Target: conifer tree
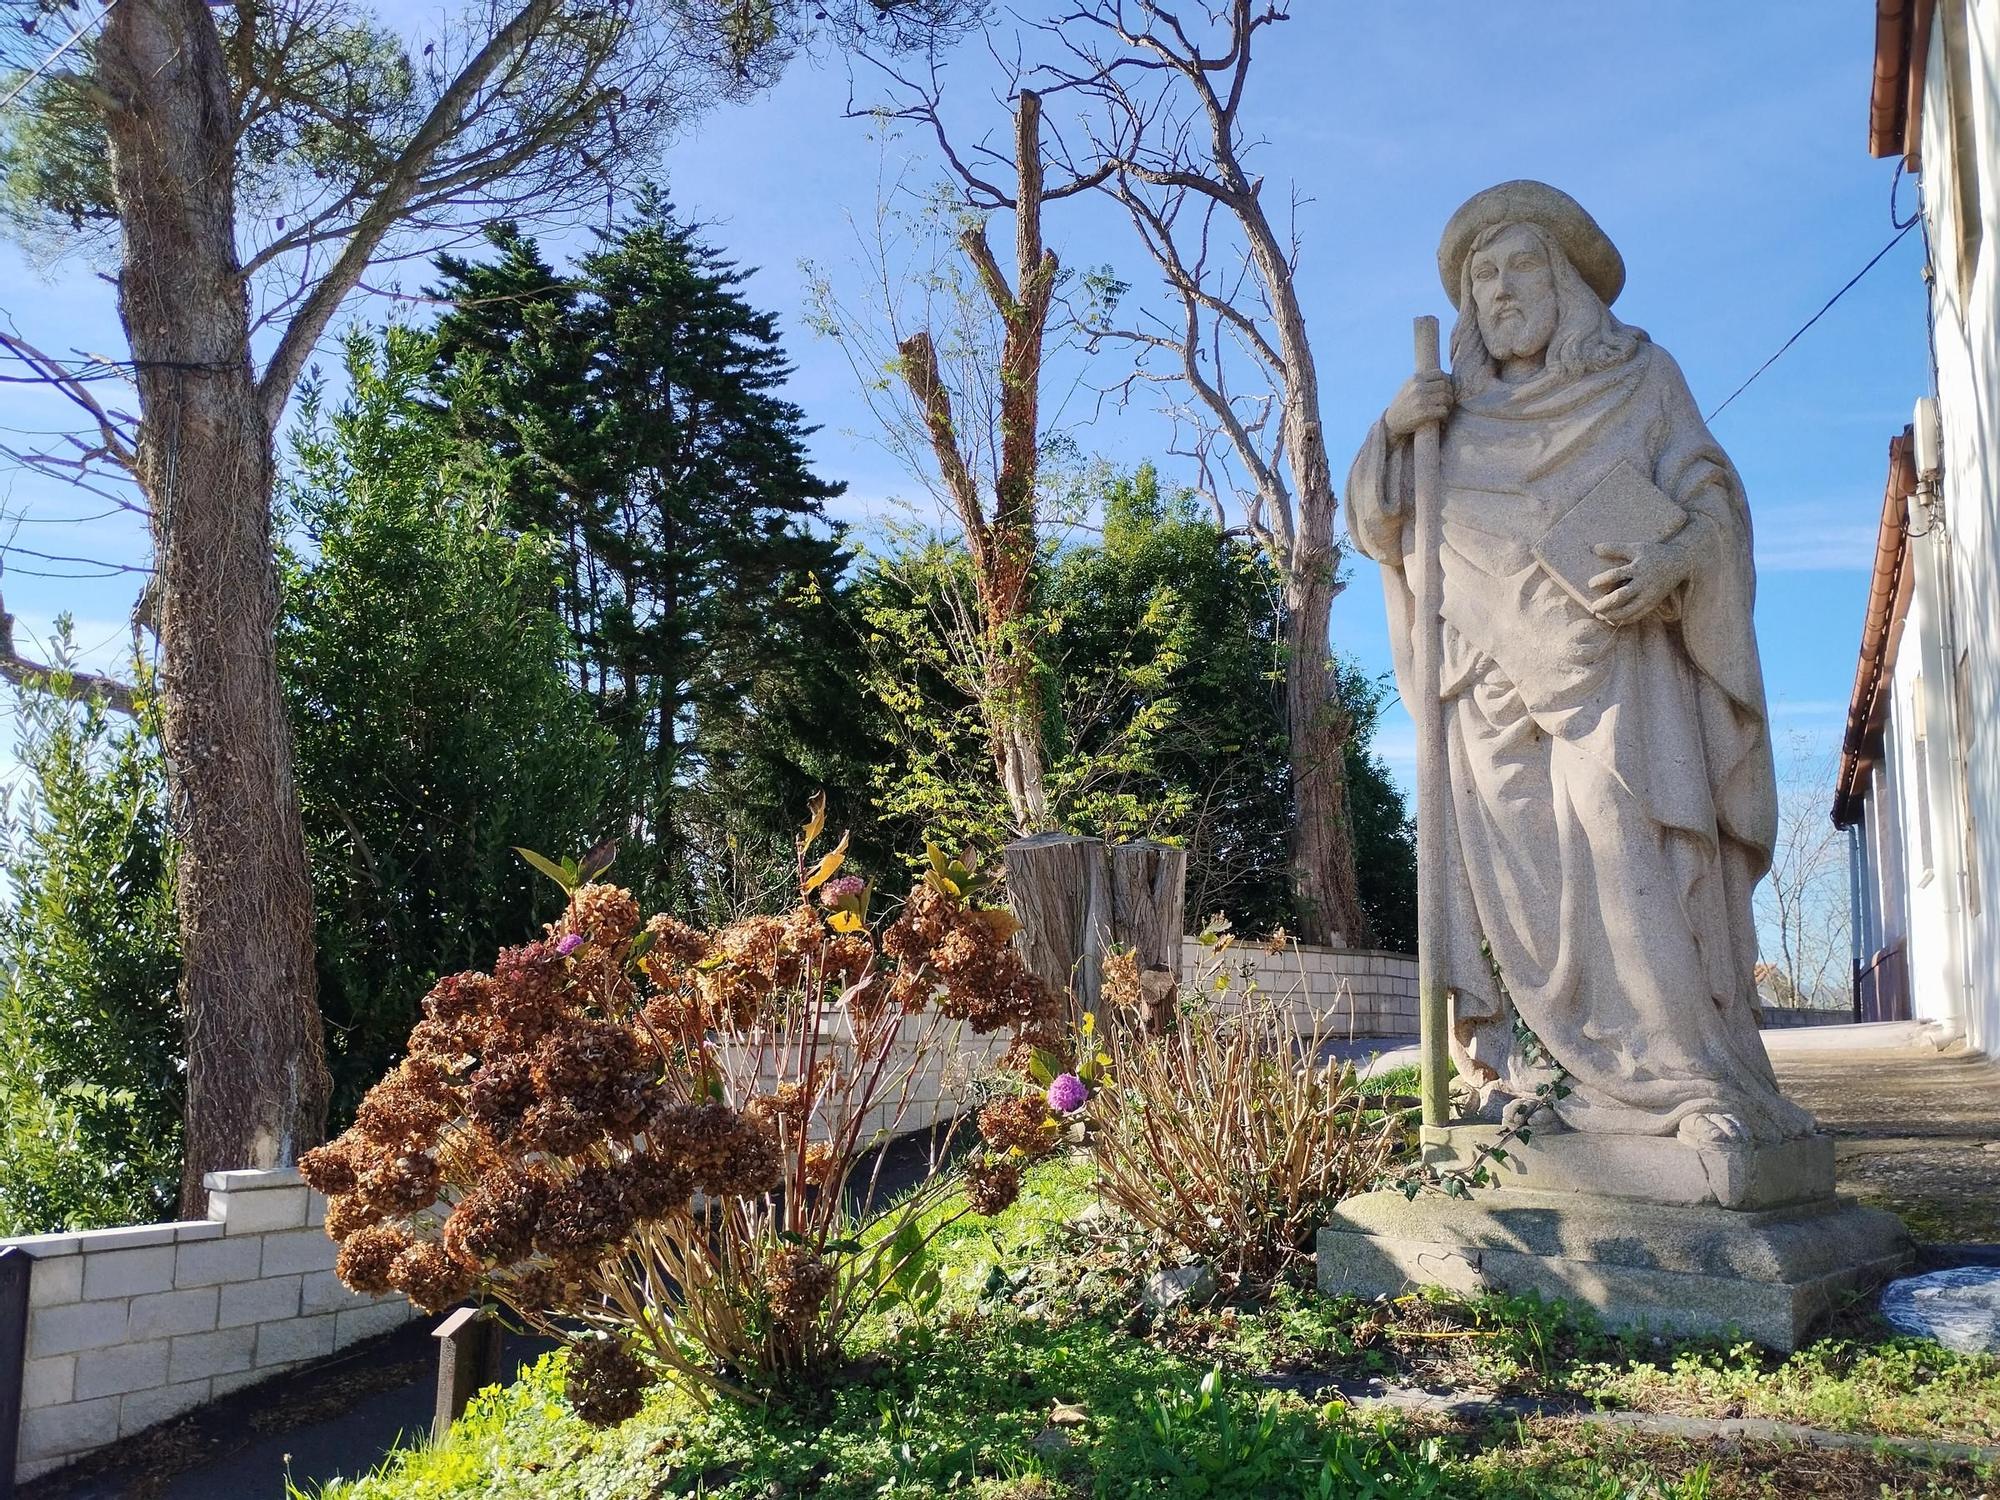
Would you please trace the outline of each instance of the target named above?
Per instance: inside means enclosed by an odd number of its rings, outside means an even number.
[[[858,783],[841,740],[855,722],[858,695],[828,656],[845,554],[824,509],[844,489],[811,471],[802,412],[778,392],[790,374],[773,315],[754,309],[741,292],[749,275],[701,240],[660,195],[643,193],[633,216],[604,236],[570,279],[557,275],[513,225],[494,230],[492,261],[441,258],[442,294],[458,304],[440,323],[436,389],[444,421],[493,469],[516,527],[548,534],[565,553],[559,604],[574,639],[576,676],[620,746],[622,784],[612,799],[627,847],[618,870],[660,903],[696,906],[724,898],[747,832],[784,827],[812,789]]]

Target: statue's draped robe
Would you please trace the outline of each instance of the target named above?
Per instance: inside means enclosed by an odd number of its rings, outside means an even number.
[[[1633,354],[1610,369],[1573,377],[1547,371],[1519,384],[1495,383],[1456,406],[1443,434],[1441,683],[1448,748],[1447,933],[1442,972],[1452,991],[1452,1048],[1461,1071],[1521,1095],[1549,1076],[1517,1032],[1509,1002],[1568,1078],[1558,1115],[1575,1129],[1670,1135],[1691,1115],[1733,1114],[1757,1140],[1784,1140],[1812,1129],[1810,1116],[1780,1096],[1757,1030],[1752,888],[1769,866],[1777,813],[1765,699],[1751,623],[1754,587],[1750,524],[1740,478],[1707,430],[1672,358],[1641,336]],[[1653,615],[1616,627],[1588,612],[1533,559],[1536,540],[1624,459],[1689,513],[1679,538],[1695,547],[1693,574]],[[1382,566],[1400,687],[1411,705],[1428,689],[1411,678],[1413,468],[1410,448],[1377,423],[1353,466],[1348,493],[1350,531]]]

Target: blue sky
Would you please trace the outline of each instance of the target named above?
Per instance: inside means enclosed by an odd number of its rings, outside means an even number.
[[[1449,212],[1471,192],[1506,177],[1543,177],[1579,197],[1622,248],[1630,274],[1617,309],[1676,355],[1704,409],[1713,408],[1889,239],[1892,164],[1868,158],[1864,135],[1873,31],[1869,7],[1812,0],[1689,0],[1673,5],[1368,5],[1299,0],[1292,21],[1268,34],[1247,114],[1271,194],[1291,179],[1303,195],[1301,283],[1337,474],[1410,365],[1412,315],[1450,312],[1433,272],[1436,237]],[[1889,440],[1928,385],[1920,239],[1913,232],[1714,425],[1745,477],[1758,536],[1758,629],[1777,726],[1835,745],[1849,692]],[[790,394],[822,429],[813,441],[821,472],[850,484],[840,514],[862,523],[924,490],[880,445],[845,358],[804,326],[805,259],[844,282],[865,276],[855,224],[873,213],[882,172],[934,176],[925,139],[876,140],[870,123],[843,119],[849,76],[834,63],[796,67],[774,94],[712,115],[674,149],[662,172],[676,200],[732,258],[757,269],[749,295],[780,314],[797,372]],[[38,272],[0,248],[0,311],[43,348],[122,354],[107,282],[75,260]],[[35,476],[0,473],[0,494],[16,546],[143,565],[145,540],[132,517],[73,522],[105,507]],[[4,598],[31,640],[64,608],[100,660],[116,655],[138,576],[56,581],[27,573],[61,566],[8,553]],[[1076,199],[1051,209],[1048,240],[1071,266],[1109,265],[1143,290],[1149,272],[1108,207]],[[1379,671],[1389,660],[1373,566],[1362,562],[1334,614],[1335,645]],[[1134,410],[1107,414],[1075,432],[1085,448],[1126,464],[1163,455],[1162,424]],[[976,50],[952,65],[954,108],[970,133],[1005,121],[990,96],[995,76]],[[0,386],[6,437],[70,424],[59,399],[27,386]],[[1406,773],[1413,741],[1400,711],[1384,724],[1378,747]],[[381,7],[416,30],[430,7]],[[1110,384],[1119,356],[1110,354],[1084,378]],[[358,302],[354,316],[379,320],[388,306]]]

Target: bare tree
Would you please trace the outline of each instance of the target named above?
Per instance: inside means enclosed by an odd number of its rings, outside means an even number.
[[[163,741],[181,853],[178,893],[188,1069],[184,1210],[198,1213],[205,1171],[286,1162],[323,1133],[328,1087],[313,976],[313,906],[275,663],[277,588],[271,533],[275,430],[318,341],[372,264],[429,254],[497,217],[561,218],[602,202],[628,164],[648,159],[677,126],[707,102],[760,87],[818,24],[892,34],[952,18],[958,0],[789,0],[471,0],[417,50],[354,0],[118,0],[89,45],[56,50],[25,77],[38,129],[10,137],[10,185],[38,205],[29,233],[95,232],[118,247],[117,288],[137,417],[98,399],[90,370],[12,338],[7,350],[85,410],[91,430],[63,450],[16,458],[93,483],[106,472],[127,478],[151,527],[155,573],[145,605],[160,640]],[[37,668],[16,656],[8,675]]]
[[[1062,267],[1043,237],[1044,204],[1090,190],[1099,178],[1070,178],[1052,186],[1046,181],[1040,96],[1028,89],[1013,95],[1012,153],[985,144],[963,154],[954,147],[943,120],[935,52],[928,77],[919,78],[872,59],[890,81],[897,102],[869,115],[919,123],[933,133],[954,181],[944,208],[962,221],[954,240],[985,304],[985,319],[971,316],[967,298],[946,298],[951,336],[941,359],[935,304],[926,304],[915,327],[903,326],[900,297],[884,275],[881,310],[889,317],[901,398],[864,378],[894,449],[913,462],[920,433],[930,471],[964,534],[977,589],[976,651],[980,664],[979,703],[995,766],[1017,830],[1028,833],[1051,827],[1033,613],[1033,576],[1041,535],[1044,361]],[[851,352],[866,342],[859,320],[842,310],[820,277],[822,327],[844,338]],[[1011,213],[1014,229],[1013,265],[1004,269],[990,243],[987,224],[994,213]]]
[[[1343,752],[1351,733],[1331,671],[1329,625],[1341,558],[1335,495],[1322,424],[1317,369],[1295,285],[1301,246],[1290,222],[1275,222],[1261,179],[1245,165],[1255,146],[1242,121],[1258,34],[1288,17],[1280,6],[1243,0],[1193,5],[1194,25],[1153,0],[1089,0],[1039,27],[1061,56],[1042,70],[1048,95],[1066,94],[1081,107],[1090,153],[1071,167],[1119,202],[1158,273],[1166,305],[1122,324],[1096,323],[1097,340],[1126,344],[1138,353],[1134,384],[1162,387],[1205,489],[1221,519],[1226,492],[1239,498],[1249,531],[1283,574],[1287,618],[1286,713],[1294,797],[1291,861],[1300,935],[1309,941],[1366,944],[1371,928],[1358,898]]]
[[[1805,734],[1791,735],[1780,766],[1778,827],[1771,870],[1757,892],[1756,915],[1765,961],[1774,967],[1766,992],[1784,1006],[1838,1008],[1852,1001],[1851,914],[1846,838],[1827,816],[1825,788],[1834,783],[1837,756],[1821,752]]]

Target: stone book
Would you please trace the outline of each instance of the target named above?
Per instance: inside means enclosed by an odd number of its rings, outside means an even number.
[[[1595,550],[1600,544],[1631,548],[1665,540],[1686,524],[1686,512],[1639,472],[1629,460],[1623,460],[1556,521],[1533,549],[1537,561],[1584,607],[1590,610],[1605,591],[1590,589],[1590,579],[1617,566],[1617,562],[1602,557]]]

